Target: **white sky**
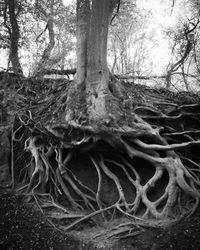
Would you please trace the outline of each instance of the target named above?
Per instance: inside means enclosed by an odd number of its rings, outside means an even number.
[[[66,6],[67,6],[75,2],[75,0],[62,0],[63,4]]]
[[[171,57],[171,49],[165,35],[164,30],[167,30],[169,28],[175,28],[178,24],[179,20],[184,17],[187,7],[184,8],[184,0],[175,1],[175,4],[172,8],[172,0],[138,0],[137,3],[138,7],[152,13],[147,29],[149,33],[153,31],[155,36],[154,39],[156,39],[156,44],[150,51],[149,58],[153,65],[153,74],[162,74],[162,71],[164,71]]]

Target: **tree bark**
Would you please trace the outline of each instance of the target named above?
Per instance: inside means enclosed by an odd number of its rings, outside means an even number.
[[[110,12],[110,8],[111,0],[105,0],[99,1],[97,0],[92,0],[92,9],[89,34],[88,51],[87,78],[86,85],[88,112],[89,118],[92,120],[105,119],[108,113],[106,107],[106,103],[105,97],[107,94],[108,90],[109,72],[107,64],[107,43],[108,31]]]
[[[6,0],[5,3],[5,12],[7,8],[8,5],[8,10],[11,28],[10,30],[9,28],[10,42],[10,50],[9,61],[11,62],[12,66],[12,68],[15,74],[23,74],[22,68],[19,60],[18,51],[18,45],[20,36],[19,25],[18,27],[17,17],[15,11],[15,1],[13,0]]]
[[[51,53],[54,47],[55,43],[55,36],[53,28],[54,23],[52,18],[48,18],[50,19],[47,22],[47,26],[46,26],[48,30],[49,36],[49,42],[44,51],[40,60],[37,65],[37,66],[33,74],[35,76],[43,75],[46,67],[50,59]]]
[[[86,90],[86,98],[88,117],[90,121],[95,121],[107,118],[109,114],[106,105],[106,97],[108,94],[109,70],[107,64],[107,45],[109,22],[110,22],[113,11],[119,0],[100,0],[102,1],[94,0],[91,1],[87,0],[78,0],[77,3],[77,73],[77,84],[79,85],[83,83]]]
[[[49,14],[45,8],[40,6],[38,0],[36,3],[36,8],[42,13],[43,17],[43,19],[47,21],[47,23],[44,31],[40,34],[36,40],[37,41],[42,34],[47,30],[48,30],[48,33],[49,41],[45,48],[41,57],[41,58],[37,64],[33,74],[33,76],[43,76],[44,74],[44,72],[52,63],[50,59],[51,57],[51,53],[54,47],[55,43],[54,23],[54,4],[55,4],[53,0],[50,0],[49,3]]]
[[[89,31],[90,11],[90,1],[88,0],[77,0],[77,48],[76,47],[77,55],[77,84],[83,84],[85,80],[86,76],[87,58],[87,51],[88,35]]]

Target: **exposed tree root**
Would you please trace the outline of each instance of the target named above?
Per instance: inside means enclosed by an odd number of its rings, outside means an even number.
[[[32,121],[31,117],[27,118],[26,122],[20,117],[16,118],[12,134],[14,160],[18,166],[13,171],[13,185],[20,191],[24,192],[29,198],[41,197],[40,202],[42,211],[51,206],[63,213],[59,218],[64,219],[66,224],[62,229],[67,230],[75,229],[80,224],[91,220],[97,224],[99,219],[104,223],[114,218],[127,217],[130,221],[127,225],[122,224],[110,230],[109,237],[127,237],[138,232],[146,224],[157,225],[164,221],[177,219],[183,216],[193,214],[199,203],[200,195],[200,157],[198,153],[200,148],[199,116],[198,105],[185,105],[175,109],[173,113],[165,114],[153,107],[139,107],[135,110],[133,127],[122,127],[118,129],[104,129],[80,125],[72,122],[66,126],[61,124],[47,129],[42,129]],[[187,126],[185,120],[179,120],[189,115],[190,119],[195,118],[196,124],[192,129],[181,130]],[[17,163],[17,146],[20,141],[25,147],[25,151],[21,150],[21,158],[26,159]],[[176,124],[168,121],[175,120]],[[143,116],[142,120],[139,115]]]

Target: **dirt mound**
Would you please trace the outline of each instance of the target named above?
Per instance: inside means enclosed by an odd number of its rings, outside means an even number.
[[[2,126],[12,122],[11,145],[11,172],[12,176],[11,183],[16,189],[24,194],[27,202],[33,201],[46,216],[51,218],[50,222],[59,230],[69,230],[80,239],[91,240],[99,247],[109,247],[109,243],[117,241],[116,250],[125,239],[125,250],[133,246],[132,238],[136,240],[135,249],[144,249],[150,247],[155,250],[167,242],[158,240],[154,245],[155,235],[169,235],[170,228],[165,231],[159,228],[159,223],[168,217],[172,222],[174,218],[194,213],[198,207],[199,197],[199,139],[200,135],[199,128],[200,123],[199,102],[199,96],[189,93],[186,99],[184,93],[175,93],[162,89],[153,89],[143,86],[123,83],[123,98],[117,96],[121,115],[121,119],[118,124],[112,123],[102,123],[92,127],[87,123],[85,111],[80,94],[79,102],[72,105],[82,115],[72,124],[63,123],[66,106],[68,91],[73,82],[30,79],[18,79],[11,85],[4,80],[4,85],[1,81],[2,117]],[[137,246],[146,238],[150,238],[148,245]],[[152,231],[146,230],[149,226],[158,228]],[[176,200],[179,200],[178,205],[174,206]],[[49,206],[54,208],[49,210]]]

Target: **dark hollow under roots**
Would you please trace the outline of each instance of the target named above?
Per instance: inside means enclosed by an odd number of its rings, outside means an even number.
[[[13,143],[12,172],[13,187],[26,195],[28,200],[34,199],[40,208],[52,206],[63,212],[61,216],[65,221],[65,230],[73,229],[83,222],[92,220],[96,223],[103,222],[122,217],[142,224],[150,221],[154,224],[192,214],[199,204],[200,192],[200,176],[199,159],[189,158],[186,152],[189,146],[198,151],[200,142],[196,140],[186,140],[185,142],[168,144],[158,133],[142,134],[131,131],[94,131],[87,127],[71,125],[54,127],[48,130],[40,127],[27,117],[26,121],[17,115],[13,128],[12,139]],[[176,136],[173,131],[167,135],[172,139]]]

